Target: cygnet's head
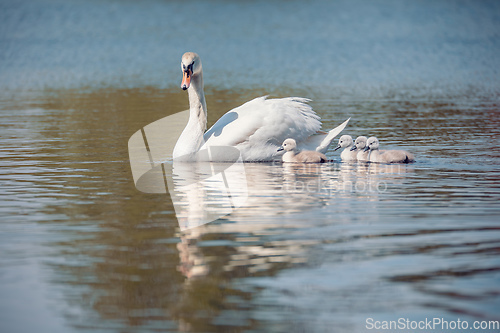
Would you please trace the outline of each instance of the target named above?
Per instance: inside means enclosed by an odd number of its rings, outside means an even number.
[[[191,52],[187,52],[183,54],[181,61],[181,69],[183,73],[183,77],[181,87],[184,91],[190,87],[191,77],[200,74],[202,71],[202,67],[200,58],[197,53]]]
[[[339,138],[338,145],[334,150],[334,151],[339,149],[341,148],[345,148],[350,147],[353,143],[352,137],[349,135],[343,135]]]
[[[361,151],[362,150],[366,147],[367,139],[367,137],[365,136],[360,136],[355,140],[354,147],[352,148],[356,147],[356,148]],[[355,149],[351,149],[353,150]]]
[[[296,148],[296,141],[293,139],[289,138],[285,140],[282,145],[278,150],[279,151],[285,150],[286,152],[295,150]]]
[[[379,142],[377,138],[375,137],[369,137],[367,141],[366,146],[364,149],[365,151],[370,150],[374,150],[379,149]]]

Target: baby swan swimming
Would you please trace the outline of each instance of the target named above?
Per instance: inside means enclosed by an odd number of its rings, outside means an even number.
[[[364,150],[366,146],[367,141],[367,137],[365,136],[360,136],[355,140],[354,145],[354,147],[350,149],[356,151],[357,155],[357,160],[363,162],[369,162],[369,156],[370,152]]]
[[[341,148],[345,148],[344,149],[341,153],[341,157],[342,161],[348,162],[349,161],[357,161],[357,155],[356,146],[354,146],[353,138],[349,135],[342,135],[339,139],[337,147],[333,150],[337,150]]]
[[[283,162],[301,163],[322,163],[328,161],[325,155],[319,152],[315,151],[300,151],[297,149],[296,140],[289,138],[284,141],[282,145],[278,150],[279,151],[285,150],[285,154],[281,157]]]
[[[387,150],[383,152],[379,151],[379,140],[375,137],[371,137],[367,140],[367,144],[364,151],[369,151],[370,154],[369,157],[370,162],[381,163],[410,163],[415,161],[413,154],[402,150]]]

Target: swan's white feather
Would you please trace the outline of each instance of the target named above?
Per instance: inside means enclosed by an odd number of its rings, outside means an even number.
[[[204,135],[205,144],[202,149],[208,146],[234,146],[240,150],[243,160],[260,161],[273,159],[277,154],[277,150],[285,138],[294,138],[299,144],[318,132],[321,127],[320,118],[307,103],[309,99],[294,97],[275,99],[267,99],[267,95],[252,100],[230,111],[221,117]],[[214,158],[221,158],[212,156]]]

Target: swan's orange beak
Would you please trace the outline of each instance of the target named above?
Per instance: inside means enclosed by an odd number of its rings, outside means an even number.
[[[190,85],[191,77],[192,73],[190,69],[187,69],[187,70],[183,72],[183,77],[181,85],[181,88],[184,90],[188,89]]]

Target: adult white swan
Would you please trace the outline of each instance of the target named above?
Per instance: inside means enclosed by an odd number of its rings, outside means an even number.
[[[207,120],[207,110],[203,88],[202,64],[199,56],[191,51],[182,55],[181,66],[183,77],[181,88],[188,91],[190,108],[190,117],[173,150],[173,158],[177,160],[192,160],[197,152],[209,146],[230,146],[235,147],[239,150],[244,161],[272,161],[278,154],[277,150],[285,139],[292,138],[297,142],[298,148],[306,150],[315,150],[324,154],[332,141],[345,127],[349,119],[339,126],[328,132],[321,131],[321,123],[320,118],[307,103],[309,99],[294,97],[275,99],[269,99],[265,96],[254,99],[226,113],[205,133]],[[224,149],[213,149],[209,159],[213,161],[220,161],[233,160],[234,156],[225,156]]]

